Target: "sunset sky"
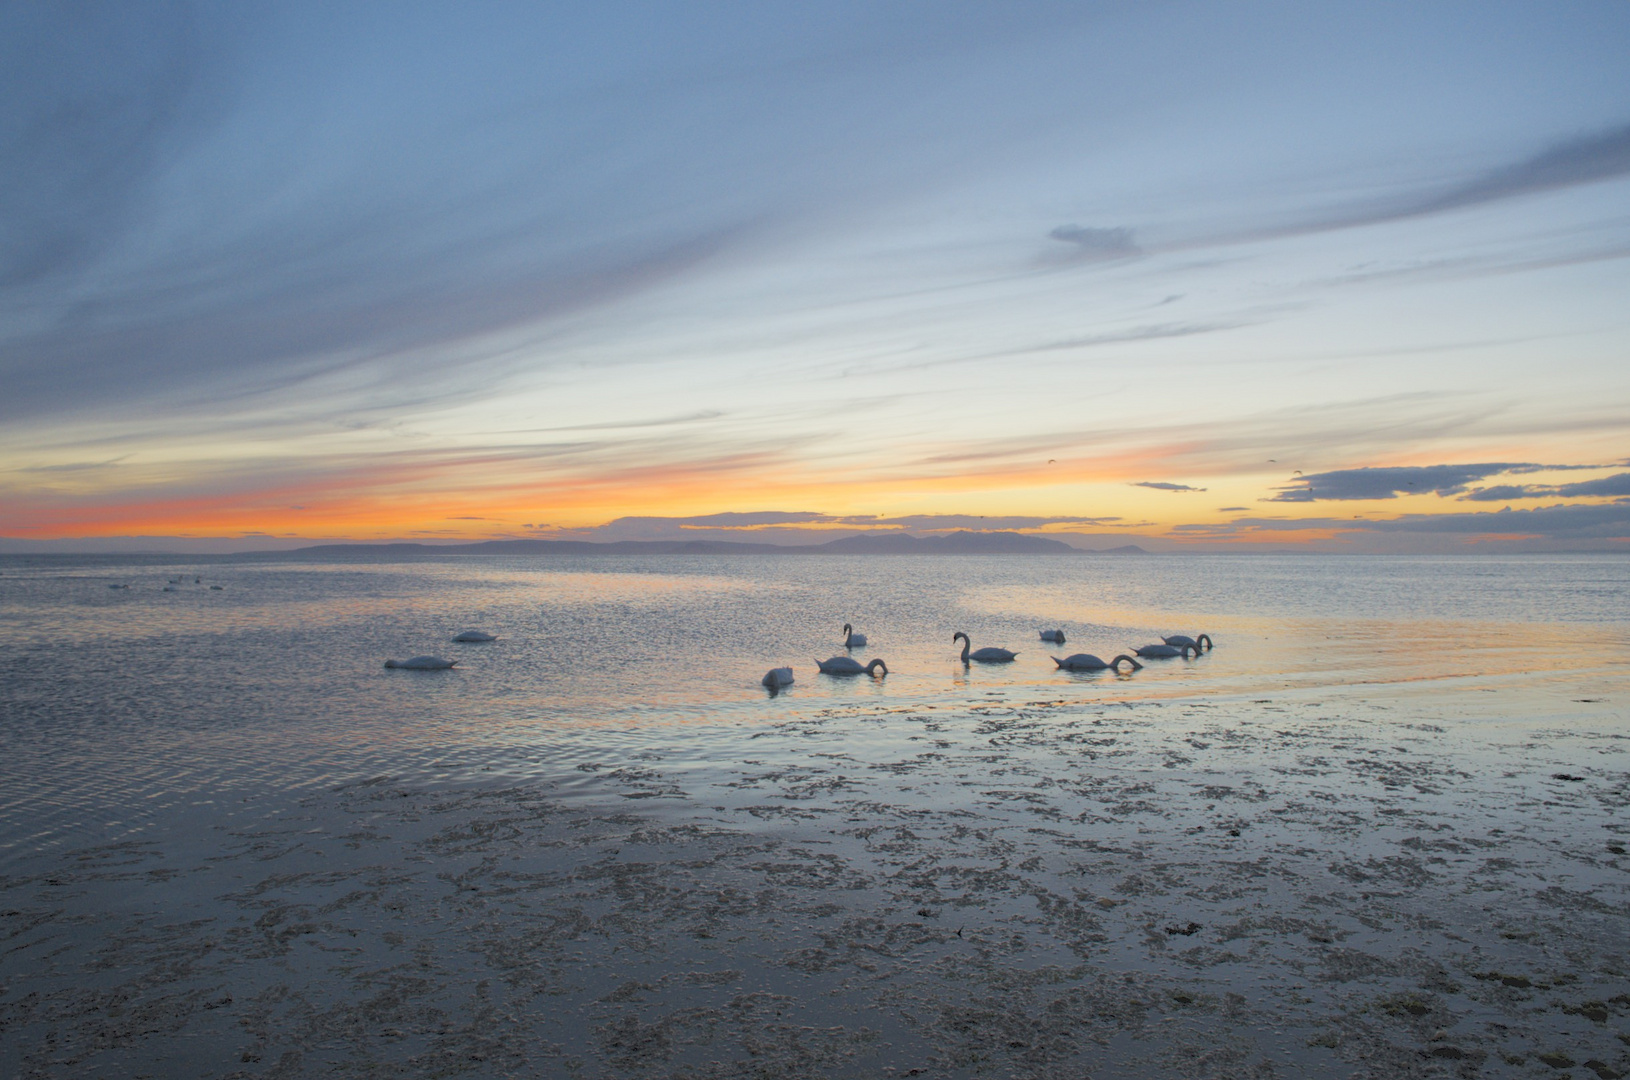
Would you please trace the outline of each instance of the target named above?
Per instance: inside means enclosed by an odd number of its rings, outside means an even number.
[[[12,5],[0,7],[0,552],[58,540],[174,548],[250,548],[335,539],[708,538],[801,543],[872,529],[1006,528],[1041,531],[1084,547],[1312,548],[1361,551],[1630,549],[1630,3],[613,3]]]

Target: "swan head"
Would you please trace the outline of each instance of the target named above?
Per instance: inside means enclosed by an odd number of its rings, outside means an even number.
[[[968,635],[963,632],[959,631],[955,633],[954,632],[952,640],[953,644],[960,639],[965,641],[969,641]]]
[[[877,670],[881,670],[881,673],[885,676],[889,673],[884,661],[879,658],[874,658],[865,667],[867,674],[875,674]]]

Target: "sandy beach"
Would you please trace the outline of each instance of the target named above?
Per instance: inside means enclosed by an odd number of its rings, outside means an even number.
[[[115,1076],[1052,1077],[1615,1077],[1630,1074],[1630,748],[1621,701],[1556,697],[1542,720],[1487,681],[1402,695],[1386,687],[1084,706],[1039,698],[950,707],[847,706],[752,733],[753,758],[725,767],[687,757],[694,729],[634,731],[596,760],[490,766],[491,784],[451,783],[426,775],[363,777],[280,806],[274,797],[225,824],[16,859],[1,884],[0,1070],[19,1077]]]

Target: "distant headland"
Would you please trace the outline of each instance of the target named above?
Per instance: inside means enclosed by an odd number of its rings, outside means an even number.
[[[781,555],[1026,554],[1035,555],[1146,554],[1146,550],[1131,544],[1095,551],[1075,547],[1058,540],[1019,533],[960,531],[940,536],[920,537],[902,533],[852,535],[817,545],[788,545],[712,540],[617,541],[609,542],[528,539],[491,541],[452,545],[403,542],[378,544],[354,543],[318,545],[282,551],[243,553],[237,557],[292,558],[342,558],[391,556],[500,555],[659,555],[682,554],[721,555]]]

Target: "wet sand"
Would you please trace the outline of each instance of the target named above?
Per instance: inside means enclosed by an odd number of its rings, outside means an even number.
[[[362,777],[290,803],[241,797],[256,813],[173,824],[127,842],[15,857],[0,883],[0,1072],[7,1076],[1158,1077],[1613,1077],[1630,1074],[1630,739],[1623,697],[1517,703],[1510,688],[1483,680],[1429,690],[1348,686],[1338,691],[1090,705],[1018,696],[955,707],[851,706],[734,735],[748,758],[726,765],[693,760],[694,731],[653,729],[601,756],[563,765],[526,759],[454,782],[429,775]]]

